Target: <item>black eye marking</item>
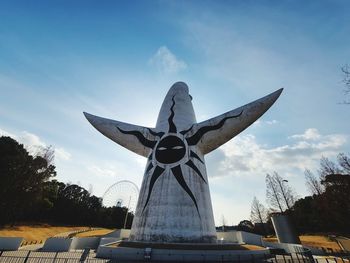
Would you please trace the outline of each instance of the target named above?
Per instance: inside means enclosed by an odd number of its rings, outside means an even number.
[[[170,136],[165,137],[160,141],[155,150],[155,157],[158,162],[165,164],[169,164],[177,162],[184,158],[186,152],[186,148],[184,143],[179,137],[172,135],[168,135]]]
[[[159,138],[154,141],[147,139],[140,131],[125,131],[117,127],[121,133],[134,135],[144,146],[153,149],[148,158],[149,162],[146,169],[145,174],[147,174],[154,168],[152,175],[150,177],[150,181],[148,189],[148,193],[142,212],[143,213],[149,202],[155,183],[162,174],[164,173],[165,169],[158,165],[157,162],[163,165],[167,165],[174,164],[184,159],[186,155],[187,147],[183,139],[175,135],[168,135],[164,137],[165,132],[156,132],[149,128],[146,128],[150,134]],[[200,128],[191,136],[186,137],[186,134],[193,129],[194,125],[187,129],[180,132],[184,137],[190,147],[191,146],[196,145],[207,132],[219,129],[224,125],[227,119],[236,118],[242,115],[243,109],[239,114],[225,118],[215,125],[202,127]],[[197,202],[195,197],[185,180],[183,176],[181,165],[178,164],[170,168],[172,173],[179,184],[192,200],[200,218],[200,216]],[[207,184],[199,168],[195,165],[191,159],[192,158],[196,159],[204,165],[204,161],[193,151],[189,149],[189,158],[185,164],[193,170],[201,178],[203,182]],[[170,110],[171,113],[168,119],[169,127],[169,133],[177,133],[177,127],[173,121],[175,114],[174,110],[175,104],[175,100],[173,95],[172,100],[172,104]]]

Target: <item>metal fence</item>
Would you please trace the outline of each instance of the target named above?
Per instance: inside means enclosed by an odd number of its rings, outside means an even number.
[[[117,259],[104,259],[96,258],[96,254],[92,251],[88,251],[69,252],[47,252],[25,251],[0,251],[0,263],[79,263],[85,262],[86,263],[116,263],[131,262]],[[290,254],[286,253],[281,254],[269,255],[265,254],[263,257],[251,254],[252,255],[242,257],[239,255],[226,255],[221,257],[221,259],[214,261],[208,257],[204,257],[199,261],[195,261],[208,263],[215,262],[250,263],[248,262],[257,263],[333,263],[350,263],[350,255],[348,254],[333,256],[320,256],[314,257],[310,254],[304,253],[294,253]],[[164,261],[155,261],[151,258],[140,261],[132,261],[133,263],[150,262],[155,263],[166,262]],[[182,260],[171,261],[174,262],[190,262],[189,258],[186,258],[185,254]]]

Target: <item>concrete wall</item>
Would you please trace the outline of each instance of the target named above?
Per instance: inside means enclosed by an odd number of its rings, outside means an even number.
[[[195,262],[214,261],[222,262],[224,261],[245,260],[251,260],[254,255],[254,259],[262,258],[266,255],[269,254],[269,250],[259,250],[255,251],[245,250],[226,250],[221,251],[215,250],[183,250],[161,249],[152,249],[151,255],[151,259],[155,261]],[[133,260],[144,261],[144,249],[137,248],[115,247],[101,246],[97,252],[97,257],[102,258],[106,258],[124,260]]]
[[[46,240],[42,249],[42,251],[46,251],[51,252],[53,251],[58,252],[65,251],[69,251],[71,243],[72,243],[72,239],[60,238],[50,238]]]
[[[271,219],[272,219],[273,226],[277,236],[279,244],[280,243],[284,243],[301,244],[300,240],[293,225],[291,221],[287,215],[275,214],[277,215],[273,215]]]
[[[100,241],[99,246],[102,246],[107,244],[114,243],[120,240],[119,238],[107,237],[103,238],[101,238]]]
[[[86,248],[97,249],[100,243],[100,237],[74,237],[72,240],[70,247],[70,250],[84,249]]]
[[[338,243],[342,248],[344,250],[348,252],[350,252],[350,239],[345,237],[336,237],[336,239]]]
[[[222,240],[223,243],[229,243],[250,244],[255,245],[262,246],[262,236],[242,231],[229,231],[227,232],[217,232],[218,241]]]
[[[242,243],[242,242],[238,240],[237,235],[237,231],[230,231],[228,232],[217,232],[217,236],[218,242],[219,242],[228,243],[226,242],[233,243]]]
[[[238,231],[237,236],[238,234],[238,240],[243,243],[255,245],[259,246],[263,246],[262,240],[262,236],[255,234],[247,232],[242,231]]]
[[[304,253],[306,252],[311,249],[309,249],[299,244],[284,243],[280,243],[270,242],[263,241],[263,246],[268,247],[284,249],[287,253]]]
[[[130,231],[132,230],[129,229],[118,229],[120,230],[116,230],[110,233],[105,235],[104,237],[110,237],[122,239],[128,239],[130,235]]]
[[[0,237],[0,250],[18,250],[23,240],[23,238],[19,237]]]

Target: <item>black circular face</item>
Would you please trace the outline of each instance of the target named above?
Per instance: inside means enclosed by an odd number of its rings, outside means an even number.
[[[167,164],[174,163],[181,160],[185,155],[186,151],[186,148],[184,143],[181,139],[176,136],[174,136],[170,135],[162,139],[159,143],[156,149],[155,154],[156,159],[161,163]]]

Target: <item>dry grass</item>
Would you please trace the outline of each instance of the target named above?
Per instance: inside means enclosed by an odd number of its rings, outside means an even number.
[[[333,241],[332,241],[326,236],[321,236],[317,235],[313,236],[309,235],[304,235],[299,237],[303,245],[321,248],[326,248],[334,250],[341,250],[337,242]]]
[[[244,247],[245,249],[252,250],[262,250],[266,248],[264,247],[254,245],[244,244],[240,246]]]
[[[303,235],[298,237],[300,238],[302,244],[308,246],[310,246],[320,248],[324,248],[328,249],[330,248],[334,250],[341,250],[341,249],[337,243],[333,241],[330,240],[327,236],[315,235]],[[278,242],[276,237],[271,237],[267,238],[264,238],[265,241],[272,242]]]
[[[263,240],[269,242],[273,242],[277,243],[278,241],[276,237],[267,237],[263,238]]]
[[[80,233],[74,236],[77,237],[98,237],[103,236],[112,232],[116,230],[115,229],[111,229],[103,228],[104,229],[93,230]]]
[[[50,237],[52,237],[57,234],[77,230],[86,229],[86,227],[66,226],[53,226],[45,224],[41,224],[37,225],[21,225],[15,226],[9,227],[11,226],[6,226],[0,229],[0,237],[23,237],[27,242],[34,241],[43,241]]]

